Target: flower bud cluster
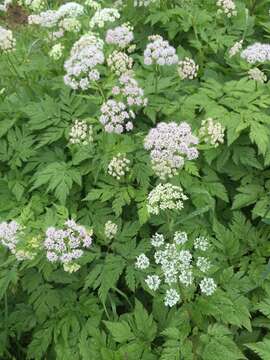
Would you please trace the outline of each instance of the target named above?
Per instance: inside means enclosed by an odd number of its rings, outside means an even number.
[[[147,46],[144,52],[144,63],[145,65],[149,65],[156,64],[161,66],[177,64],[178,62],[178,56],[177,56],[175,48],[169,45],[169,42],[164,40],[161,35],[153,35],[148,37],[148,38],[150,42]]]
[[[165,184],[158,184],[149,194],[147,200],[147,207],[149,214],[153,214],[158,215],[160,211],[169,210],[182,210],[184,206],[184,201],[189,198],[184,194],[182,187],[173,185],[169,183]]]
[[[114,8],[99,8],[95,13],[91,19],[89,25],[91,29],[95,28],[96,27],[100,28],[104,28],[105,24],[109,22],[114,22],[118,19],[120,18],[120,14],[118,10]]]
[[[11,30],[8,30],[0,26],[0,51],[2,51],[5,53],[15,50],[16,42],[16,41],[13,36],[13,34]]]
[[[104,60],[103,47],[103,41],[90,34],[86,34],[81,37],[73,46],[71,50],[70,57],[65,63],[64,66],[67,74],[64,76],[64,80],[65,84],[69,86],[75,90],[79,89],[86,90],[91,86],[91,82],[98,81],[100,76],[99,72],[96,68],[98,64],[103,64]]]
[[[110,239],[110,240],[114,238],[117,233],[118,229],[118,228],[117,224],[116,224],[109,220],[109,221],[106,222],[104,231],[106,238]]]
[[[249,78],[258,82],[263,83],[267,81],[267,76],[258,68],[257,67],[250,69],[248,72]]]
[[[91,125],[88,125],[86,121],[76,119],[72,126],[70,130],[69,136],[69,140],[70,144],[77,144],[86,145],[92,142],[93,142],[93,129]]]
[[[229,56],[230,58],[234,56],[242,49],[243,41],[244,40],[241,40],[237,42],[229,49]]]
[[[108,166],[108,174],[114,177],[118,180],[120,180],[122,176],[123,178],[129,170],[130,161],[124,154],[118,153],[117,156],[113,157]]]
[[[135,119],[135,115],[132,110],[128,110],[126,105],[122,102],[115,101],[115,100],[110,99],[101,106],[101,115],[99,119],[101,124],[103,124],[106,132],[113,133],[121,134],[125,131],[130,131],[133,129],[133,125],[132,120]]]
[[[101,8],[101,4],[97,1],[93,0],[86,0],[85,3],[86,6],[88,6],[93,9],[96,10]]]
[[[157,291],[159,288],[163,294],[165,290],[164,305],[172,307],[181,301],[181,292],[187,287],[192,287],[195,292],[199,285],[202,294],[209,296],[215,292],[217,286],[212,278],[206,276],[212,267],[211,263],[204,253],[208,249],[203,247],[198,247],[198,238],[193,242],[189,240],[186,232],[175,232],[173,242],[166,242],[163,235],[157,233],[152,236],[151,243],[154,248],[154,253],[153,258],[155,264],[150,267],[151,263],[150,258],[144,254],[140,254],[136,260],[135,267],[140,270],[146,270],[147,275],[145,279],[145,282],[151,291]]]
[[[133,29],[129,24],[124,24],[121,26],[119,26],[113,29],[109,29],[107,32],[106,37],[106,43],[109,44],[115,45],[122,49],[128,47],[131,42],[132,42],[134,38]]]
[[[37,11],[41,11],[45,6],[45,0],[19,0],[18,3],[19,5],[24,6],[31,10],[35,12]]]
[[[215,122],[212,118],[208,118],[204,120],[203,120],[201,124],[201,127],[199,132],[200,136],[204,141],[204,142],[214,146],[215,147],[216,147],[220,144],[224,143],[225,128],[218,122]]]
[[[225,14],[228,17],[236,16],[237,14],[237,12],[235,4],[233,0],[217,0],[217,5],[219,8],[218,12],[221,13]]]
[[[81,24],[79,20],[75,18],[65,18],[59,22],[59,27],[60,31],[62,30],[63,32],[68,31],[66,32],[71,32],[75,33],[79,32],[81,28]]]
[[[52,59],[57,61],[58,60],[63,56],[63,54],[64,46],[60,43],[56,44],[52,47],[52,48],[49,53],[49,55]]]
[[[64,265],[64,271],[73,271],[77,270],[80,266],[75,262],[84,255],[84,250],[91,248],[92,242],[92,231],[87,231],[85,227],[81,225],[78,225],[75,221],[71,219],[66,221],[63,229],[57,229],[53,227],[48,228],[46,232],[46,237],[44,242],[44,246],[47,252],[47,258],[51,263],[58,262]]]
[[[174,122],[168,123],[160,122],[156,128],[151,129],[145,139],[144,144],[145,149],[151,150],[150,154],[152,166],[156,174],[163,180],[169,177],[169,178],[177,174],[178,170],[183,166],[186,160],[192,160],[197,158],[199,154],[197,148],[191,145],[198,145],[199,139],[192,134],[190,125],[185,122],[178,124]]]
[[[123,52],[122,51],[114,50],[109,56],[107,60],[108,66],[110,67],[111,71],[115,73],[118,76],[132,69],[133,63],[133,59]]]
[[[199,67],[194,61],[193,59],[187,57],[183,60],[179,61],[178,66],[178,73],[180,77],[182,80],[187,79],[193,79],[197,77],[197,75]]]

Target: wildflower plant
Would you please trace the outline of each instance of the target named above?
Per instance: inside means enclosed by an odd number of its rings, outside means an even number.
[[[212,1],[186,0],[79,0],[73,1],[47,0],[0,0],[0,359],[40,360],[91,359],[177,360],[181,359],[212,360],[270,359],[269,342],[269,257],[270,191],[269,176],[270,154],[270,98],[268,77],[270,56],[269,1],[216,0]]]
[[[217,286],[213,278],[207,275],[211,269],[212,265],[207,256],[207,249],[209,249],[209,245],[206,239],[207,246],[203,247],[200,243],[200,238],[197,238],[193,244],[185,232],[175,232],[172,242],[167,242],[162,234],[156,233],[151,237],[151,244],[153,247],[153,265],[150,264],[150,261],[145,254],[141,254],[137,257],[135,265],[139,270],[145,270],[146,274],[145,278],[145,282],[147,286],[152,293],[158,292],[164,294],[164,302],[165,306],[171,307],[180,303],[184,298],[183,294],[187,288],[191,288],[195,294],[196,288],[200,289],[201,294],[208,296],[213,295],[216,290]]]

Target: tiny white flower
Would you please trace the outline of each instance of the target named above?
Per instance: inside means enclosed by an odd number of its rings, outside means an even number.
[[[138,256],[137,255],[135,266],[139,269],[143,270],[148,268],[150,264],[149,258],[144,254],[143,253]]]
[[[178,292],[174,289],[168,289],[166,292],[165,296],[164,301],[165,306],[167,306],[171,307],[177,304],[180,300],[180,296]]]
[[[151,290],[156,291],[158,289],[161,282],[160,278],[158,277],[160,276],[154,275],[148,275],[146,279],[145,280],[146,283]]]
[[[202,293],[208,296],[212,295],[216,290],[217,287],[213,279],[211,278],[204,278],[200,283],[199,285]]]
[[[157,247],[159,247],[164,244],[164,236],[162,234],[156,233],[151,237],[151,242],[152,246]]]

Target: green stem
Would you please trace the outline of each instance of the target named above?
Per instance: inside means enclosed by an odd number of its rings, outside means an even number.
[[[13,62],[10,57],[8,53],[7,54],[7,58],[9,63],[11,67],[15,73],[15,75],[17,75],[20,80],[21,76],[17,70],[14,64],[13,63]]]
[[[155,93],[157,96],[158,88],[158,67],[156,64],[155,69],[155,77],[154,75],[155,81]]]
[[[96,83],[96,87],[102,98],[104,102],[106,102],[106,98],[104,93],[101,87],[98,83],[97,81]]]

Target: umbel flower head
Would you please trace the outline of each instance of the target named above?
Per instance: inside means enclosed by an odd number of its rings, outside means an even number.
[[[143,271],[146,275],[145,282],[151,291],[156,292],[159,290],[163,295],[165,291],[164,302],[165,306],[171,307],[180,302],[182,297],[181,292],[186,288],[191,288],[195,291],[199,287],[202,294],[209,296],[213,294],[217,287],[214,280],[207,275],[211,269],[212,265],[205,253],[209,246],[207,239],[203,237],[199,237],[193,242],[189,240],[187,235],[184,231],[179,231],[174,234],[172,242],[166,242],[163,235],[157,233],[152,236],[151,243],[154,249],[153,260],[153,265],[151,266],[151,260],[147,255],[143,253],[136,257],[135,268]]]
[[[121,26],[119,26],[113,29],[109,29],[107,32],[106,37],[106,43],[109,44],[115,45],[122,49],[128,47],[131,42],[132,42],[134,38],[133,31],[132,27],[128,24],[124,24]]]
[[[112,239],[114,238],[117,233],[118,229],[118,228],[117,224],[114,223],[110,220],[106,222],[104,230],[104,233],[107,238],[111,240]]]
[[[15,50],[16,42],[16,40],[14,39],[12,31],[6,29],[1,26],[0,27],[0,51],[7,53],[11,51]]]
[[[42,12],[38,14],[30,15],[28,18],[28,23],[31,24],[40,25],[41,27],[50,28],[56,27],[59,23],[59,22],[65,20],[63,19],[71,18],[75,19],[80,16],[84,13],[84,9],[83,6],[75,2],[69,2],[62,5],[57,9],[59,10],[49,10]]]
[[[134,106],[146,106],[148,102],[148,98],[144,97],[144,91],[139,85],[137,81],[134,77],[134,75],[133,71],[127,71],[120,76],[119,81],[119,86],[115,86],[112,90],[113,94],[116,95],[121,94],[125,99],[129,107]]]
[[[193,79],[197,77],[197,75],[199,67],[195,62],[193,59],[187,57],[178,62],[178,73],[180,77],[182,80],[187,79]]]
[[[93,140],[93,129],[91,125],[88,125],[86,121],[76,119],[72,126],[70,130],[69,136],[69,140],[70,144],[77,144],[86,145],[92,142]]]
[[[158,184],[149,194],[147,200],[147,208],[149,213],[157,215],[162,211],[167,210],[179,210],[183,209],[184,205],[184,201],[189,198],[185,195],[181,186],[176,186],[169,183],[165,184]]]
[[[126,131],[131,131],[133,128],[133,124],[132,120],[135,119],[135,113],[131,110],[128,109],[126,105],[122,102],[120,102],[114,100],[110,99],[104,103],[101,107],[101,115],[99,119],[101,124],[104,125],[105,131],[111,133],[115,133],[120,134]]]
[[[161,66],[177,64],[178,60],[178,56],[177,56],[175,48],[169,45],[169,42],[163,39],[162,36],[158,35],[153,35],[148,37],[148,38],[150,42],[147,46],[144,52],[144,63],[145,65],[149,65],[156,64]]]
[[[107,60],[108,65],[112,72],[113,72],[118,76],[127,72],[132,69],[133,63],[133,59],[125,53],[121,51],[115,50],[109,55],[109,56]]]
[[[81,37],[73,46],[71,50],[70,57],[65,63],[64,65],[66,72],[64,79],[65,84],[69,86],[75,90],[79,89],[86,90],[90,87],[91,83],[99,80],[100,75],[98,70],[96,69],[97,65],[102,64],[105,60],[103,52],[103,41],[95,36],[90,34],[86,34]]]
[[[214,121],[212,118],[208,118],[204,120],[203,120],[201,124],[201,127],[199,133],[201,138],[207,143],[216,147],[220,144],[224,143],[225,128],[218,122]]]
[[[268,61],[270,61],[270,44],[264,44],[257,42],[249,46],[244,50],[241,53],[241,57],[247,61],[248,62],[252,64],[257,63],[255,62],[262,63]]]
[[[126,175],[126,174],[129,170],[129,167],[130,161],[124,154],[118,153],[117,156],[113,157],[108,166],[108,174],[114,177],[118,180],[119,180]]]
[[[78,270],[80,267],[77,260],[83,256],[85,250],[90,248],[92,244],[92,230],[88,231],[84,226],[78,225],[75,221],[71,219],[66,221],[63,229],[57,229],[53,227],[48,228],[46,232],[46,237],[44,243],[44,247],[47,253],[47,258],[51,263],[58,262],[64,265],[64,271],[72,272]]]
[[[29,260],[33,259],[36,255],[36,248],[38,247],[37,243],[37,239],[33,237],[30,241],[24,242],[25,233],[24,235],[24,229],[18,222],[13,220],[14,221],[0,223],[0,244],[9,249],[12,254],[20,261],[25,260]]]
[[[190,125],[185,122],[178,124],[174,122],[166,123],[162,122],[157,125],[156,128],[151,129],[145,139],[144,144],[145,149],[151,150],[150,154],[152,166],[156,174],[162,179],[176,175],[178,171],[182,168],[186,160],[196,159],[199,155],[198,151],[194,145],[198,145],[199,139],[192,134]]]
[[[249,70],[248,73],[250,79],[256,81],[260,83],[263,83],[267,81],[267,76],[258,68],[256,67]]]
[[[217,6],[219,7],[218,12],[223,14],[227,16],[228,17],[236,16],[237,14],[237,12],[235,4],[233,0],[217,0]]]
[[[96,28],[94,27],[102,28],[104,27],[106,23],[114,22],[118,19],[120,18],[120,14],[118,10],[114,8],[100,8],[99,10],[98,8],[94,15],[91,19],[89,25],[91,29]]]
[[[49,54],[50,57],[55,60],[59,60],[62,56],[63,54],[64,46],[60,43],[56,44],[55,44],[50,51]]]

